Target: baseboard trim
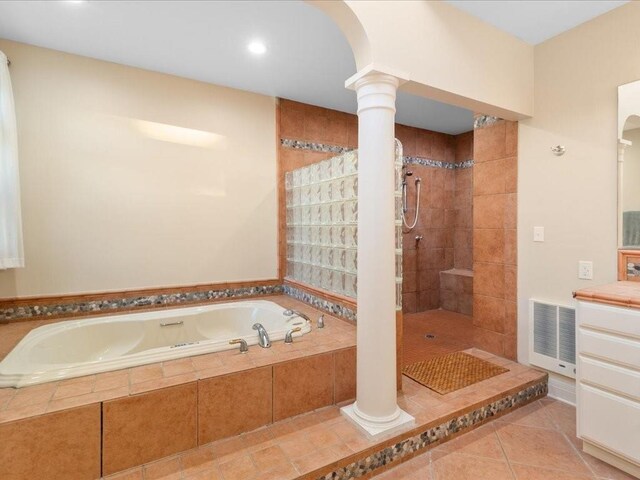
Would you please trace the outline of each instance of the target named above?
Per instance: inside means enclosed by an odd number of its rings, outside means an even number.
[[[565,379],[556,375],[550,374],[548,385],[548,396],[555,399],[574,406],[576,405],[576,389],[575,382],[571,379]]]

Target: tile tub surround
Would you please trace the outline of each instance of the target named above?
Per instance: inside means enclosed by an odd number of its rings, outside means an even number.
[[[2,389],[0,399],[10,407],[0,415],[0,438],[5,430],[9,432],[17,425],[27,430],[34,424],[47,430],[69,414],[87,408],[96,408],[98,424],[95,430],[100,438],[98,455],[93,455],[91,467],[104,475],[111,474],[218,440],[271,424],[274,420],[328,406],[338,401],[350,400],[355,392],[355,328],[344,321],[330,317],[324,330],[318,330],[314,342],[305,342],[303,337],[289,346],[280,341],[269,349],[253,348],[246,355],[234,350],[221,355],[211,354],[141,367],[99,375],[16,390]],[[33,478],[61,478],[66,463],[44,465],[48,470],[39,469],[37,460],[30,455],[33,447],[29,441],[17,437],[17,442],[0,443],[0,472],[11,470],[12,455],[16,455],[33,465]],[[65,435],[48,439],[51,449],[63,451],[68,440]],[[290,384],[295,378],[304,379],[304,383]],[[301,308],[297,302],[290,301],[290,307]],[[336,381],[335,370],[340,372],[340,382]],[[75,478],[97,478],[92,474]],[[307,313],[316,314],[307,307]]]
[[[293,345],[286,345],[282,342],[275,343],[268,350],[253,345],[246,355],[239,354],[237,349],[196,356],[71,379],[32,386],[19,389],[7,388],[0,389],[0,424],[88,404],[93,404],[213,377],[230,374],[268,365],[272,365],[305,357],[355,347],[355,325],[325,313],[326,328],[320,329],[315,328],[315,321],[322,312],[290,297],[282,295],[264,298],[287,308],[295,309],[307,314],[313,321],[311,333],[295,339]]]
[[[473,314],[474,324],[477,328],[474,332],[474,346],[514,360],[517,355],[517,324],[516,305],[517,283],[517,149],[518,122],[499,120],[481,123],[474,131],[474,158],[476,162],[473,175]]]
[[[282,421],[242,435],[200,446],[187,452],[123,472],[127,477],[105,477],[110,480],[118,478],[141,478],[145,474],[153,478],[153,474],[160,471],[175,478],[187,478],[198,473],[203,478],[240,478],[244,480],[283,479],[326,480],[331,479],[368,478],[386,465],[394,466],[417,455],[475,428],[492,419],[498,418],[546,394],[546,374],[528,368],[477,350],[470,350],[474,354],[506,365],[510,372],[456,392],[442,396],[404,377],[404,393],[400,394],[399,403],[418,419],[415,426],[382,439],[371,439],[340,414],[338,406],[328,407]]]

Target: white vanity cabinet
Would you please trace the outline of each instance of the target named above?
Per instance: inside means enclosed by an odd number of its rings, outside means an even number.
[[[577,433],[582,440],[585,451],[633,475],[640,477],[640,309],[615,306],[579,300],[577,311]]]

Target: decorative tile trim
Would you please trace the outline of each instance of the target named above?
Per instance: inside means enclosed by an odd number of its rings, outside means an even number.
[[[237,299],[250,297],[274,295],[283,293],[333,315],[355,322],[357,313],[352,309],[307,292],[290,285],[267,285],[200,291],[175,293],[91,301],[18,306],[0,309],[0,322],[42,318],[105,313],[118,313],[123,310],[130,311],[140,308],[167,306],[186,305],[224,299]]]
[[[396,462],[406,456],[423,449],[456,433],[474,426],[498,414],[515,407],[520,406],[536,398],[546,396],[548,389],[547,378],[540,382],[515,393],[429,429],[419,434],[406,439],[338,469],[324,475],[317,477],[317,480],[345,480],[364,476],[392,462]]]
[[[281,145],[288,148],[312,151],[316,152],[340,154],[355,150],[354,148],[348,147],[344,147],[333,145],[291,139],[281,138]]]
[[[403,164],[415,164],[429,167],[449,169],[460,169],[473,167],[474,163],[472,159],[457,163],[434,160],[421,157],[403,156]]]
[[[147,308],[151,306],[168,306],[203,302],[227,298],[234,299],[248,297],[279,294],[283,292],[283,285],[267,285],[265,286],[258,286],[187,292],[142,296],[115,299],[65,303],[22,306],[13,307],[0,310],[0,321],[27,319],[32,318],[36,319],[54,316],[65,316],[79,314],[110,312],[115,313],[122,309],[130,310],[138,308]]]
[[[474,129],[478,129],[488,127],[493,125],[498,122],[502,120],[501,118],[493,116],[487,115],[479,115],[474,118]]]
[[[354,148],[337,146],[328,144],[309,142],[291,139],[281,138],[281,145],[288,148],[326,153],[340,154],[355,150]],[[403,164],[417,164],[430,167],[450,169],[469,168],[474,165],[474,161],[471,159],[461,162],[448,162],[429,159],[427,158],[411,156],[402,156]]]
[[[350,308],[346,307],[342,305],[322,298],[302,290],[292,285],[284,285],[283,288],[284,293],[298,300],[308,304],[318,309],[326,312],[332,315],[341,317],[351,321],[356,322],[357,318],[356,312]]]

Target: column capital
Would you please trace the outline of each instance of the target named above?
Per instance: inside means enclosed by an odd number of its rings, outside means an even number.
[[[377,82],[393,84],[395,88],[410,80],[407,73],[397,71],[373,63],[368,65],[349,78],[345,82],[345,88],[356,90],[362,85],[369,83],[377,83]]]

